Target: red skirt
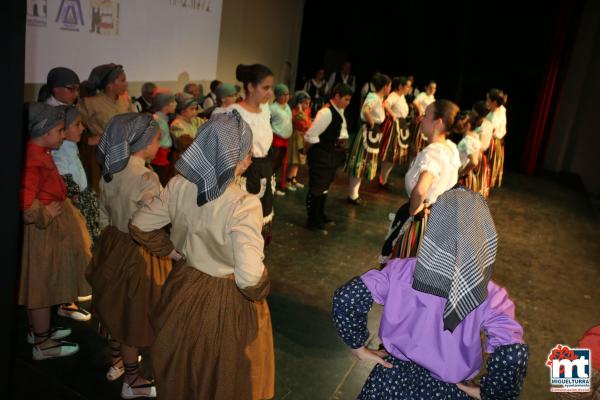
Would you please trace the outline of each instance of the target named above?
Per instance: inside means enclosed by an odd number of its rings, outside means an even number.
[[[160,147],[155,157],[152,161],[152,164],[158,166],[166,166],[170,164],[170,162],[168,158],[170,152],[170,148],[166,148]]]

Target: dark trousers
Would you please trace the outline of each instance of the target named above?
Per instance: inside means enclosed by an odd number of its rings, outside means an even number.
[[[328,150],[319,145],[315,145],[309,149],[308,154],[309,180],[309,188],[307,196],[306,203],[308,218],[308,224],[310,228],[324,229],[324,225],[332,221],[325,216],[324,209],[329,188],[334,179],[338,165],[338,158],[334,149]]]

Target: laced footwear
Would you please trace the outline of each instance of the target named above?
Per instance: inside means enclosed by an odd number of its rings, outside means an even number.
[[[59,340],[64,338],[70,335],[71,334],[71,330],[70,328],[60,327],[55,327],[50,329],[50,332],[49,339],[55,340]],[[27,336],[27,342],[32,345],[36,344],[35,343],[35,336],[32,330],[30,330]]]
[[[145,397],[156,398],[156,389],[155,385],[153,381],[146,383],[135,385],[135,382],[141,378],[138,371],[138,363],[133,363],[131,364],[124,364],[125,368],[125,372],[127,377],[136,377],[128,384],[125,380],[122,385],[121,396],[124,399],[131,399]],[[141,389],[147,389],[142,391]]]
[[[79,346],[77,343],[64,341],[57,341],[57,344],[48,346],[43,346],[43,344],[50,340],[51,330],[45,331],[47,332],[35,334],[35,340],[42,339],[35,343],[32,349],[32,355],[34,360],[41,360],[57,358],[73,355],[79,351]]]

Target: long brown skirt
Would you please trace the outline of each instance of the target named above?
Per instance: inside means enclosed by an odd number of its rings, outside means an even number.
[[[150,347],[154,340],[154,333],[149,320],[150,312],[160,298],[162,288],[172,268],[172,264],[169,258],[152,255],[143,247],[134,242],[128,233],[124,233],[109,225],[101,234],[95,247],[87,276],[93,290],[93,312],[114,340],[126,345],[139,348]]]
[[[246,400],[271,399],[274,395],[274,353],[270,313],[266,300],[253,301],[244,296],[233,279],[212,277],[192,267],[177,264],[165,285],[161,299],[153,314],[152,320],[157,336],[151,352],[158,395],[161,400],[185,399],[190,400]]]
[[[91,257],[91,240],[81,213],[72,204],[68,198],[62,204],[62,214],[58,216],[44,229],[40,229],[34,224],[26,224],[24,228],[18,304],[25,306],[29,309],[44,308],[59,304],[76,301],[79,295],[89,295],[91,290],[85,278],[85,270]]]
[[[88,183],[92,186],[96,193],[99,193],[99,185],[102,173],[101,167],[97,160],[96,153],[97,145],[91,146],[87,144],[87,138],[90,136],[86,133],[79,143],[79,148],[80,158],[85,171],[87,177]]]

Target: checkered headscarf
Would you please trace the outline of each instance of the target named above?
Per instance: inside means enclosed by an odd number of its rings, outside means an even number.
[[[119,114],[110,119],[98,145],[96,156],[98,161],[102,167],[102,174],[106,182],[111,182],[113,174],[119,172],[127,166],[131,154],[143,149],[150,144],[157,133],[159,128],[158,124],[151,115],[133,112],[131,113]]]
[[[235,109],[230,112],[213,115],[206,123],[199,127],[194,141],[182,155],[175,165],[176,169],[187,179],[198,187],[197,203],[200,206],[217,198],[222,195],[227,187],[235,178],[234,174],[237,164],[248,155],[252,148],[252,130]]]
[[[444,311],[444,327],[451,331],[473,310],[487,298],[487,286],[492,274],[492,267],[495,260],[497,247],[497,235],[494,223],[486,202],[482,196],[464,188],[460,187],[448,191],[441,195],[433,205],[423,239],[418,251],[412,287],[416,290],[448,299]]]

